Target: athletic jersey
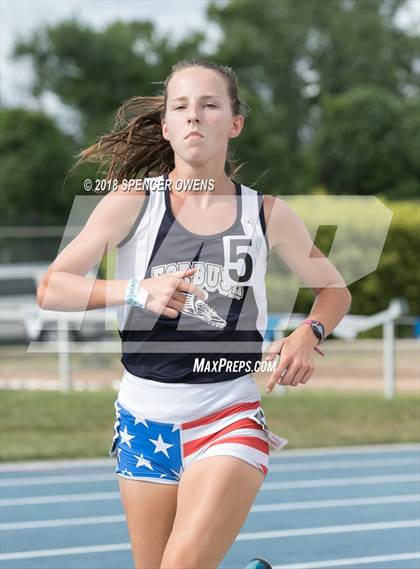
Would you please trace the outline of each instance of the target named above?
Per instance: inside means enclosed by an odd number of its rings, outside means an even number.
[[[252,366],[261,359],[263,339],[267,323],[267,305],[265,287],[265,276],[268,252],[263,206],[263,194],[236,182],[236,219],[232,226],[226,230],[215,234],[203,235],[192,233],[175,219],[171,208],[169,182],[166,175],[144,179],[145,202],[129,234],[117,247],[115,279],[145,279],[195,267],[196,271],[189,281],[198,285],[207,292],[208,298],[204,301],[189,292],[181,313],[174,319],[140,307],[125,305],[117,307],[118,328],[122,343],[122,363],[125,369],[135,376],[165,383],[210,383],[230,380],[245,375],[250,369],[240,368],[240,362],[245,360]],[[222,371],[215,369],[222,357],[226,363]]]

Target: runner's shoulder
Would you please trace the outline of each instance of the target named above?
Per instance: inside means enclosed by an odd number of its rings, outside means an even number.
[[[111,242],[117,244],[124,240],[127,235],[129,234],[145,203],[146,197],[146,193],[144,185],[141,180],[135,187],[128,187],[123,183],[119,184],[115,190],[110,191],[103,196],[92,214],[94,224],[100,226]]]

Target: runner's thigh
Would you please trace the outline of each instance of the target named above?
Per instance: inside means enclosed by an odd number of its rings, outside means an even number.
[[[162,556],[171,531],[176,513],[178,485],[126,479],[118,476],[122,501],[127,521],[135,567],[137,569],[148,569],[160,567]]]

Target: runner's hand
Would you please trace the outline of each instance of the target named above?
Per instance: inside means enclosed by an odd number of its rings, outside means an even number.
[[[186,279],[193,276],[197,268],[192,268],[183,271],[179,271],[155,277],[144,279],[140,282],[140,286],[148,291],[149,295],[146,302],[146,308],[158,314],[173,318],[177,317],[185,304],[186,294],[190,293],[194,294],[202,300],[206,300],[208,296],[207,292],[197,285],[195,285]]]
[[[271,392],[276,383],[283,385],[296,386],[300,383],[305,384],[309,380],[315,369],[314,364],[314,358],[315,354],[314,347],[317,343],[317,340],[310,329],[305,327],[298,327],[295,331],[285,338],[273,342],[268,349],[268,353],[264,360],[271,361],[280,355],[280,359],[275,369],[272,373],[267,383],[266,388],[267,393]]]

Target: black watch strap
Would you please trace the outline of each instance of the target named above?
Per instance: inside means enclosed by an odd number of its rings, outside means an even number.
[[[314,334],[317,338],[318,340],[318,344],[320,344],[324,342],[325,338],[325,327],[320,321],[308,319],[304,321],[310,325]]]

